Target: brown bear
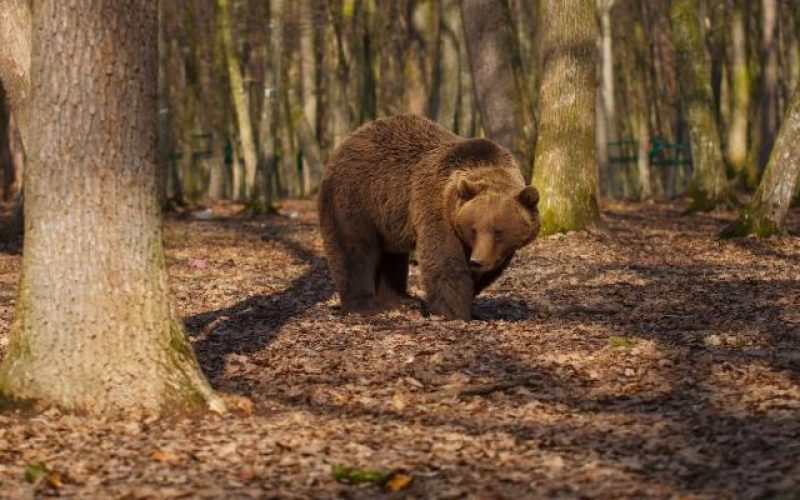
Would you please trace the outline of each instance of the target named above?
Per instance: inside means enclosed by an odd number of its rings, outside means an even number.
[[[372,122],[358,129],[337,148],[327,163],[318,198],[322,237],[333,279],[344,312],[373,313],[409,300],[407,285],[410,252],[414,250],[419,264],[428,312],[450,319],[470,320],[472,298],[499,277],[517,250],[534,240],[539,230],[538,193],[533,187],[527,186],[511,153],[486,138],[464,139],[425,118],[413,115],[399,115]]]

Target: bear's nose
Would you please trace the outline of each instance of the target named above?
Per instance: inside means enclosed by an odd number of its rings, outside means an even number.
[[[482,267],[483,263],[479,260],[472,258],[470,258],[469,263],[470,267],[474,269],[478,269]]]

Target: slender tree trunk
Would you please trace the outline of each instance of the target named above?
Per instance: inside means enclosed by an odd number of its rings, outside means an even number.
[[[405,86],[404,70],[406,63],[409,45],[409,26],[406,25],[408,0],[395,0],[377,2],[378,32],[378,52],[380,56],[378,63],[379,73],[378,90],[378,113],[383,116],[387,116],[400,112],[403,108],[403,98]]]
[[[611,16],[619,21],[616,30],[618,71],[622,89],[627,101],[627,108],[624,114],[628,127],[629,136],[634,137],[638,144],[636,155],[636,170],[627,176],[638,183],[630,190],[635,199],[644,200],[652,198],[652,188],[649,158],[650,140],[650,122],[648,104],[647,73],[648,69],[647,50],[642,11],[639,4],[641,0],[617,0]]]
[[[210,158],[204,161],[207,180],[205,187],[205,196],[213,200],[225,199],[228,195],[230,183],[229,173],[225,160],[225,145],[228,135],[227,127],[229,110],[228,97],[230,93],[224,79],[217,76],[226,74],[225,52],[213,1],[197,4],[196,11],[199,32],[195,63],[197,67],[199,83],[199,98],[202,105],[197,107],[197,115],[202,132],[211,135],[209,147],[211,153]]]
[[[303,156],[303,192],[306,196],[315,192],[322,177],[323,161],[322,154],[314,125],[317,121],[316,82],[316,71],[314,42],[313,35],[315,0],[303,0],[299,6],[299,14],[301,25],[298,36],[299,40],[300,68],[299,91],[290,96],[292,109],[292,120],[296,125],[298,140]]]
[[[710,66],[706,55],[702,30],[699,17],[698,0],[674,0],[672,6],[672,21],[678,57],[678,66],[683,103],[687,116],[694,168],[689,193],[693,201],[688,211],[709,211],[730,200],[730,195],[724,167],[718,130],[716,125],[710,76]]]
[[[4,89],[0,85],[0,165],[2,173],[2,200],[7,201],[12,200],[19,194],[23,164],[21,142],[18,129],[6,101]]]
[[[441,32],[440,30],[442,56],[441,61],[442,80],[439,89],[439,104],[437,121],[450,130],[455,130],[459,126],[458,121],[461,86],[463,82],[461,76],[460,57],[459,53],[460,47],[460,42],[453,29],[458,26],[459,11],[457,3],[453,1],[455,5],[447,7],[443,13]]]
[[[257,155],[254,131],[250,114],[250,98],[242,76],[242,69],[234,42],[234,34],[232,30],[229,4],[229,0],[217,0],[219,20],[227,62],[229,79],[233,103],[236,115],[238,136],[241,143],[241,152],[244,162],[244,181],[245,198],[248,203],[255,202],[256,194]],[[250,208],[256,208],[257,204]]]
[[[618,140],[616,111],[615,100],[613,36],[611,20],[611,11],[615,0],[596,0],[600,21],[600,82],[599,118],[603,122],[598,124],[598,152],[599,176],[600,192],[605,195],[612,194],[611,182],[612,178],[611,166],[609,160],[608,142]]]
[[[748,206],[742,212],[737,222],[723,232],[723,236],[732,237],[752,234],[763,237],[785,233],[785,220],[800,174],[800,85],[795,92],[784,120],[782,124],[773,150],[761,181]]]
[[[348,60],[345,45],[343,10],[343,0],[330,0],[329,5],[331,24],[334,34],[336,53],[336,77],[331,91],[332,115],[332,148],[337,147],[348,135],[351,125],[351,120],[349,112],[348,91],[348,85],[351,69]]]
[[[747,58],[746,45],[746,28],[745,21],[746,5],[745,0],[735,0],[731,17],[732,62],[731,67],[732,86],[731,97],[731,116],[728,137],[728,158],[741,183],[745,186],[750,187],[754,185],[756,174],[755,170],[748,168],[748,122],[750,107],[750,75]]]
[[[530,180],[533,163],[533,152],[536,131],[530,92],[523,74],[519,45],[511,18],[508,0],[461,0],[461,9],[466,45],[470,63],[475,100],[479,109],[481,122],[488,137],[513,152],[526,179]]]
[[[584,229],[593,224],[598,217],[597,194],[597,162],[595,148],[596,48],[597,31],[593,3],[585,0],[545,0],[544,5],[542,52],[541,59],[543,63],[540,96],[540,115],[533,181],[541,196],[539,206],[544,234]]]
[[[0,393],[21,400],[39,400],[72,410],[100,413],[111,411],[160,413],[222,406],[203,377],[169,294],[159,215],[155,149],[156,145],[157,19],[156,3],[140,0],[122,3],[108,1],[42,0],[34,11],[32,77],[31,126],[38,132],[29,138],[29,162],[26,170],[25,243],[16,319],[6,357],[0,367]]]
[[[777,0],[762,0],[762,49],[761,58],[763,66],[763,70],[760,103],[760,140],[759,169],[763,169],[769,160],[779,122],[778,111],[778,48],[776,32],[777,24]]]
[[[650,2],[644,1],[642,5],[645,20],[647,20],[650,36],[651,56],[650,54],[651,65],[650,69],[654,100],[653,107],[654,111],[651,126],[654,135],[668,142],[675,142],[681,139],[678,128],[679,121],[678,88],[678,80],[676,70],[676,49],[670,21],[670,6],[665,2]],[[667,186],[670,192],[674,191],[673,186]]]
[[[160,205],[166,209],[168,205],[167,201],[169,197],[169,174],[172,150],[173,150],[171,128],[170,86],[169,69],[169,48],[166,37],[167,28],[165,7],[164,2],[159,2],[158,13],[158,39],[157,43],[158,63],[158,78],[157,82],[158,102],[157,156]]]
[[[328,157],[331,147],[330,132],[330,116],[329,93],[328,88],[331,84],[331,78],[333,71],[329,55],[327,35],[328,35],[329,20],[326,0],[312,0],[312,7],[313,11],[312,20],[315,74],[314,91],[316,102],[316,120],[314,127],[324,160]]]

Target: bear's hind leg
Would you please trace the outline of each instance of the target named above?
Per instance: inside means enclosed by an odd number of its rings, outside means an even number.
[[[343,244],[343,279],[339,291],[343,310],[347,313],[372,314],[380,310],[376,295],[376,285],[381,253],[377,235],[368,223],[360,223],[356,220],[351,219],[347,225],[349,230],[339,235],[339,239]]]
[[[332,184],[328,181],[323,183],[320,189],[320,224],[324,246],[335,288],[339,295],[342,309],[346,313],[374,313],[378,308],[376,300],[376,278],[380,256],[380,249],[377,235],[371,225],[361,217],[352,215],[345,205],[337,204]]]
[[[382,252],[377,278],[377,299],[379,304],[384,307],[389,308],[404,305],[411,305],[416,303],[416,300],[407,293],[407,289],[409,266],[409,253],[398,253]]]

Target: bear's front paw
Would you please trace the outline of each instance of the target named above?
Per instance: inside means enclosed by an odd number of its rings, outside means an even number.
[[[433,301],[428,303],[427,307],[429,314],[442,317],[447,320],[460,320],[469,321],[471,318],[471,307],[466,308],[462,307],[454,307],[443,302],[439,301]]]

